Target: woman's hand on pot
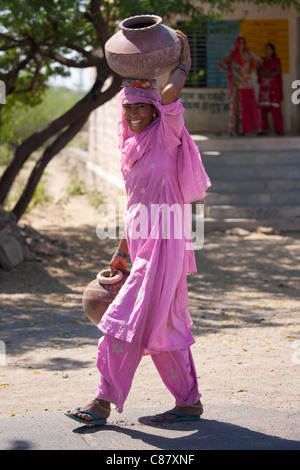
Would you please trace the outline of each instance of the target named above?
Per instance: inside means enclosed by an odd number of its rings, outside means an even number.
[[[185,63],[188,67],[190,70],[191,66],[191,59],[190,48],[187,36],[181,31],[180,30],[176,30],[176,33],[179,39],[181,40],[182,44],[182,51],[181,55],[180,60],[181,63]]]
[[[180,30],[176,30],[176,34],[182,43],[182,50],[180,60],[180,65],[175,68],[167,83],[162,92],[162,104],[165,105],[169,104],[177,100],[180,93],[185,83],[186,78],[189,71],[191,67],[191,60],[190,49],[187,36],[182,32]]]
[[[111,272],[110,276],[111,278],[114,274],[116,269],[122,269],[127,270],[127,259],[124,258],[116,255],[117,254],[114,254],[109,264],[111,269]]]

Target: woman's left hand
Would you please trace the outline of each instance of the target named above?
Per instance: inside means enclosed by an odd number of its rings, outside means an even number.
[[[109,264],[110,264],[111,272],[110,276],[111,278],[114,274],[116,269],[121,268],[119,269],[127,270],[127,259],[116,255],[117,254],[114,254]]]

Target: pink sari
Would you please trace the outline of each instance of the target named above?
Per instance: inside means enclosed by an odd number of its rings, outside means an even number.
[[[186,248],[189,237],[185,232],[186,217],[182,218],[177,227],[170,225],[169,237],[162,236],[165,226],[164,215],[160,208],[171,208],[174,204],[184,212],[184,205],[205,197],[210,181],[203,167],[200,154],[195,144],[185,128],[182,114],[184,110],[179,100],[169,105],[162,106],[160,96],[156,90],[126,87],[119,93],[119,145],[121,153],[120,163],[128,199],[127,207],[124,215],[128,246],[132,265],[131,273],[114,301],[107,310],[98,327],[105,334],[127,342],[132,342],[138,330],[143,337],[144,354],[152,354],[159,351],[172,351],[186,348],[195,342],[190,329],[192,322],[188,309],[187,275],[197,271],[194,251]],[[123,117],[123,103],[149,102],[157,107],[158,117],[140,134],[132,133]],[[175,234],[175,229],[181,229],[182,236],[177,238]]]

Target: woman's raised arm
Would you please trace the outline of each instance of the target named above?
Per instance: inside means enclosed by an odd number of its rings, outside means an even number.
[[[176,67],[162,92],[162,104],[164,105],[169,104],[175,101],[178,97],[185,83],[186,78],[191,67],[191,60],[190,49],[187,36],[181,31],[177,30],[176,33],[182,43],[182,52],[180,60],[180,64]]]

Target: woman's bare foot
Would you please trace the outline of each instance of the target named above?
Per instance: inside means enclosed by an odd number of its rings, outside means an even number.
[[[184,406],[186,407],[178,406],[176,405],[173,409],[166,413],[159,414],[154,417],[157,420],[166,421],[174,419],[177,416],[171,412],[176,411],[182,413],[183,413],[189,416],[201,416],[203,412],[203,408],[202,404],[200,400],[198,400],[198,402],[191,406]]]
[[[97,415],[99,419],[104,418],[108,418],[110,414],[110,403],[106,401],[102,400],[95,399],[87,405],[81,408],[82,410],[91,411]],[[87,421],[95,419],[95,418],[88,414],[82,413],[79,408],[79,410],[77,411],[70,411],[69,409],[68,413],[73,415],[79,418]]]

